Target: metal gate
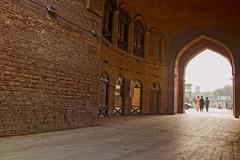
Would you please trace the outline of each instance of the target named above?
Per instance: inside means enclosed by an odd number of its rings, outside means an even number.
[[[98,113],[99,117],[108,117],[109,108],[108,105],[108,97],[109,81],[108,75],[105,71],[102,75],[100,81],[101,79],[100,90],[100,99],[99,114]]]
[[[120,78],[119,76],[116,82],[115,89],[114,105],[114,110],[113,112],[114,116],[124,115],[125,113],[125,86],[124,79],[121,75]]]

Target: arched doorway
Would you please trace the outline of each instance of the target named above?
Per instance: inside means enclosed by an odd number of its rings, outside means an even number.
[[[131,104],[131,114],[135,115],[140,114],[142,114],[142,102],[143,86],[141,82],[142,81],[136,80],[131,80],[130,84],[130,88]]]
[[[161,107],[160,109],[161,103],[161,93],[160,95],[161,91],[160,86],[158,83],[153,83],[152,88],[150,90],[150,102],[149,107],[150,105],[150,109],[149,111],[151,115],[156,115],[161,113]]]
[[[185,113],[196,113],[193,111],[200,111],[196,107],[196,101],[197,97],[201,98],[201,95],[204,100],[209,99],[210,104],[207,109],[205,105],[200,112],[210,111],[209,115],[216,116],[231,116],[233,91],[232,88],[233,83],[232,82],[232,67],[228,59],[218,53],[208,49],[207,49],[194,57],[187,63],[185,67],[184,78],[184,107]],[[196,110],[192,109],[195,108]]]
[[[175,61],[174,74],[174,113],[183,113],[184,99],[184,73],[186,65],[191,59],[203,51],[207,49],[209,49],[218,53],[227,58],[232,66],[233,76],[233,114],[236,118],[238,116],[236,112],[236,107],[235,88],[235,84],[236,80],[235,73],[235,65],[233,57],[231,51],[222,43],[214,39],[203,35],[193,40],[189,43],[187,44],[179,51]]]
[[[120,115],[124,115],[125,113],[125,82],[123,77],[121,76],[120,75],[117,79],[115,86],[114,99],[114,116]]]
[[[99,117],[108,117],[109,113],[108,115],[109,109],[108,105],[109,85],[109,76],[107,72],[103,72],[100,79],[101,84],[100,85],[100,100],[99,113]]]

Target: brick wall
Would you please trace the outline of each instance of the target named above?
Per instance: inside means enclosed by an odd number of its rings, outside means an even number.
[[[1,0],[0,3],[0,136],[6,136],[42,132],[54,130],[67,129],[95,125],[96,121],[97,108],[97,95],[99,71],[99,60],[98,56],[99,48],[99,38],[80,28],[83,27],[90,31],[95,30],[97,34],[101,34],[101,16],[91,10],[86,9],[86,2],[77,0],[66,1],[56,0],[38,0],[36,4],[29,0]],[[52,5],[56,11],[62,18],[53,14],[49,14],[44,6]],[[99,9],[104,5],[97,3],[92,3],[100,6],[93,6]]]

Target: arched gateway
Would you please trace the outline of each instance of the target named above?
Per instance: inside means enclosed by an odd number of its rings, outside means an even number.
[[[236,83],[235,66],[234,59],[230,50],[227,46],[217,40],[204,35],[201,35],[184,46],[178,53],[175,61],[174,74],[174,112],[177,113],[183,113],[184,93],[184,76],[185,68],[189,61],[194,57],[203,51],[203,50],[208,49],[212,50],[220,54],[228,59],[231,64],[232,68],[233,80],[233,114],[235,117],[239,117],[239,112],[237,106],[238,106],[238,102],[236,100]]]

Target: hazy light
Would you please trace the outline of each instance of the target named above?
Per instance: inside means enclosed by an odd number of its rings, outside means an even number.
[[[185,83],[189,83],[193,85],[192,89],[194,90],[197,85],[200,86],[201,93],[203,91],[212,91],[216,89],[221,88],[226,85],[232,85],[232,70],[230,62],[224,57],[217,53],[210,50],[205,50],[192,59],[187,65],[185,72]]]

